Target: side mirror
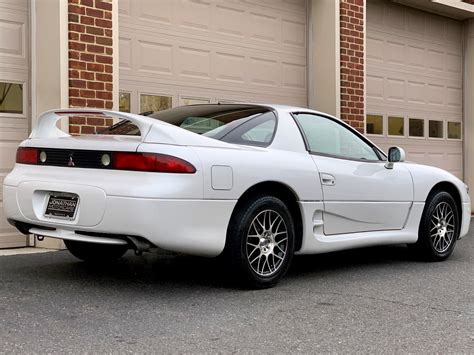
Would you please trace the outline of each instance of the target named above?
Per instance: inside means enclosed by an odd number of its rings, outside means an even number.
[[[396,162],[401,162],[405,161],[405,152],[402,148],[398,147],[390,147],[388,151],[388,155],[387,162],[384,167],[388,169],[393,169],[393,164]]]

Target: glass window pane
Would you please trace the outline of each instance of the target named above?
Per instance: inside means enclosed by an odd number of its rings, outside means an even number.
[[[448,122],[448,138],[451,139],[461,139],[461,123],[459,122]]]
[[[172,107],[172,97],[167,96],[140,94],[140,113],[152,111],[155,112],[168,109]]]
[[[210,102],[210,100],[209,99],[193,98],[181,98],[180,101],[180,105],[188,105],[205,104],[209,104]]]
[[[216,119],[203,117],[194,117],[190,116],[190,117],[185,118],[180,127],[198,134],[202,134],[210,131],[224,125],[222,121]]]
[[[399,117],[389,116],[388,119],[388,133],[389,135],[400,136],[404,136],[404,119],[403,117]]]
[[[230,143],[249,145],[268,146],[273,137],[276,125],[276,120],[275,116],[272,112],[268,112],[252,119],[248,120],[221,138],[222,141]]]
[[[354,159],[379,160],[374,150],[364,141],[354,133],[340,124],[332,120],[327,118],[309,114],[299,114],[295,116],[303,131],[309,146],[309,148],[312,152]]]
[[[369,134],[383,134],[383,116],[379,115],[372,115],[368,114],[366,118],[366,133]]]
[[[422,119],[410,118],[409,121],[409,136],[418,137],[424,137],[424,120]]]
[[[0,113],[4,113],[23,114],[23,84],[3,82],[0,82]]]
[[[130,93],[124,92],[120,92],[119,95],[119,111],[124,112],[130,113],[130,99],[131,101]]]
[[[444,137],[443,132],[443,121],[435,120],[429,120],[429,128],[428,126],[429,132],[429,137],[432,138],[442,138]]]

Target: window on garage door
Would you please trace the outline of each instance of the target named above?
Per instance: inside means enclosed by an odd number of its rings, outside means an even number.
[[[447,125],[448,139],[457,139],[457,140],[461,139],[462,135],[461,128],[461,123],[459,122],[448,122]]]
[[[404,117],[394,116],[388,116],[388,135],[395,136],[403,136],[405,135],[404,126]]]
[[[172,108],[172,97],[164,95],[144,94],[140,94],[140,112],[150,112],[150,111],[154,112],[161,111],[167,109]]]
[[[419,137],[421,138],[425,136],[424,131],[424,119],[416,118],[409,118],[409,136],[412,137]]]
[[[444,138],[443,125],[443,121],[441,120],[429,120],[428,130],[429,132],[429,138],[438,138],[440,139]]]
[[[0,82],[0,113],[13,114],[23,114],[23,95],[24,97],[23,88],[23,84],[19,83],[5,82]]]

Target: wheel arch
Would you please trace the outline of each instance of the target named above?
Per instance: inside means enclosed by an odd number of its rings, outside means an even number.
[[[432,187],[428,195],[427,194],[426,202],[428,202],[428,200],[435,192],[439,191],[443,191],[448,193],[452,196],[455,201],[458,211],[460,219],[460,223],[462,223],[462,199],[461,194],[456,185],[448,181],[441,181],[443,182],[439,182]]]
[[[239,198],[236,205],[233,210],[230,221],[231,219],[231,222],[235,214],[239,209],[242,204],[252,198],[253,196],[265,194],[276,197],[282,200],[288,208],[292,216],[295,227],[295,252],[301,249],[303,238],[303,220],[301,210],[298,204],[299,198],[293,189],[286,184],[276,181],[265,181],[256,184],[248,188]]]

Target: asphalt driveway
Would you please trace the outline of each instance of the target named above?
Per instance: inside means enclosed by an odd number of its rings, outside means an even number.
[[[225,272],[216,261],[185,256],[161,257],[150,255],[138,258],[129,253],[122,261],[103,267],[92,267],[76,260],[65,251],[39,254],[0,257],[0,353],[23,352],[59,353],[112,352],[171,352],[175,353],[232,352],[317,352],[386,353],[401,352],[424,353],[474,353],[474,287],[473,232],[458,243],[456,251],[448,261],[440,263],[424,263],[413,258],[404,246],[370,248],[324,255],[297,257],[288,275],[276,288],[260,291],[244,291],[233,288],[227,279]]]

